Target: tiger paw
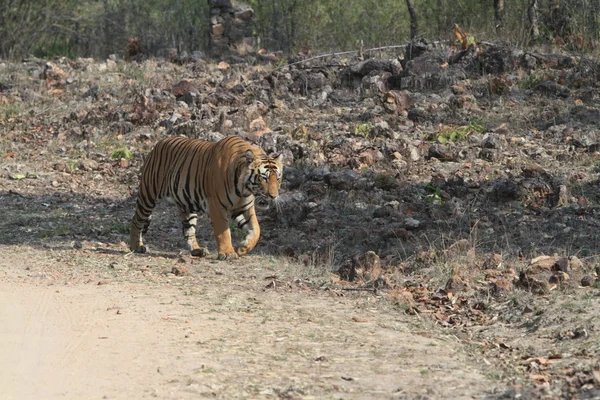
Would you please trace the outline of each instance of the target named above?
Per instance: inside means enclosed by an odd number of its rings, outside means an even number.
[[[204,257],[210,254],[207,248],[197,248],[191,250],[191,255],[195,257]]]
[[[142,254],[147,253],[148,248],[144,245],[140,245],[134,248],[131,248],[131,250],[135,253],[137,253]]]
[[[238,258],[238,254],[234,252],[230,253],[219,253],[217,258],[222,261],[225,260],[233,260]]]
[[[247,246],[243,246],[241,245],[237,248],[236,252],[238,256],[242,256],[246,254],[250,250]]]

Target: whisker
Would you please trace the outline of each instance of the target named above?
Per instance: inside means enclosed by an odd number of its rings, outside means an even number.
[[[282,215],[283,213],[283,202],[281,199],[281,197],[279,197],[274,200],[276,211],[278,215]]]

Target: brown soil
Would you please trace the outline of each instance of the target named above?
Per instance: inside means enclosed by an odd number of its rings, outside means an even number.
[[[464,398],[481,395],[492,383],[467,356],[464,345],[457,337],[437,332],[433,327],[381,304],[381,298],[373,294],[311,289],[301,281],[289,282],[275,277],[293,272],[289,263],[251,256],[231,263],[195,260],[183,262],[174,254],[170,257],[128,257],[123,251],[102,247],[85,250],[37,249],[26,246],[2,246],[0,293],[2,329],[0,333],[0,377],[4,399],[115,398],[156,398],[173,399],[206,397],[227,398]],[[187,272],[182,277],[169,272],[175,267]]]

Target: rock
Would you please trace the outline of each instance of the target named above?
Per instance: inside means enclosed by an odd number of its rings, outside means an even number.
[[[71,167],[70,165],[66,163],[61,162],[59,163],[54,164],[53,169],[57,171],[62,172],[71,173],[72,171]]]
[[[171,89],[171,93],[177,98],[182,97],[188,93],[192,92],[198,94],[200,94],[198,90],[192,82],[186,79],[182,79],[174,85]]]
[[[266,133],[271,131],[272,130],[267,127],[266,123],[263,118],[259,116],[259,117],[249,123],[249,128],[252,133],[252,135],[255,139],[262,136]]]
[[[572,256],[570,257],[569,258],[569,267],[570,269],[575,271],[582,270],[583,266],[583,262],[576,256]]]
[[[457,159],[457,155],[450,147],[437,144],[434,144],[429,147],[428,152],[428,158],[435,158],[441,161],[453,161]]]
[[[384,107],[390,111],[395,112],[400,112],[404,110],[408,110],[412,105],[413,101],[411,99],[409,92],[404,90],[400,91],[396,90],[391,90],[384,93],[383,98],[383,103]]]
[[[91,97],[92,99],[97,101],[98,99],[98,94],[99,86],[97,85],[92,85],[82,96],[82,98],[86,98]]]
[[[410,218],[407,218],[403,221],[404,225],[405,228],[409,230],[414,230],[420,227],[421,222],[413,218],[409,217]]]
[[[368,149],[363,151],[358,155],[358,157],[359,161],[367,166],[372,166],[375,162],[384,160],[385,158],[383,154],[377,149]]]
[[[548,95],[556,96],[566,98],[570,96],[570,90],[566,87],[555,82],[550,80],[546,80],[537,85],[534,90],[543,94]]]
[[[549,279],[549,283],[552,284],[560,284],[570,279],[569,274],[559,271],[560,272],[555,272]]]
[[[530,274],[523,271],[519,274],[518,285],[523,288],[530,291],[535,294],[547,294],[549,291],[549,286],[547,281],[542,280],[538,279]]]
[[[254,15],[254,11],[250,8],[244,8],[246,9],[241,9],[235,12],[234,13],[234,17],[237,19],[244,21],[250,20]]]
[[[428,112],[420,108],[414,107],[409,110],[408,111],[408,119],[414,122],[418,123],[427,121],[430,117]]]
[[[386,92],[388,89],[388,84],[387,86],[388,79],[391,74],[388,72],[384,72],[379,74],[375,75],[370,74],[362,78],[361,84],[363,89],[366,90],[364,94],[370,96],[375,95]]]
[[[225,29],[225,27],[221,24],[213,24],[211,28],[213,36],[214,35],[221,35],[224,33]]]
[[[490,162],[497,161],[499,157],[499,152],[495,149],[488,148],[485,148],[481,149],[478,155],[479,158],[483,160],[490,161]]]
[[[528,270],[535,272],[546,271],[551,271],[553,267],[561,258],[557,256],[547,256],[543,255],[530,260],[528,267]]]
[[[406,46],[403,62],[405,63],[413,59],[418,57],[423,54],[433,49],[433,44],[427,40],[422,38],[420,38],[411,40]]]
[[[505,138],[498,134],[492,133],[486,133],[483,137],[481,141],[481,147],[488,149],[502,149],[507,144]]]
[[[94,171],[99,169],[99,165],[98,162],[92,159],[85,159],[80,162],[80,168],[85,171]]]
[[[408,148],[409,150],[410,158],[412,162],[416,162],[421,160],[422,158],[419,149],[415,146],[411,145],[410,144]]]
[[[457,293],[458,292],[464,291],[468,286],[467,284],[458,274],[454,274],[453,276],[448,279],[444,288],[447,292]]]
[[[376,280],[380,277],[382,270],[379,256],[374,251],[368,251],[361,256],[356,255],[342,263],[342,264],[337,271],[341,278],[349,281],[353,281],[357,279],[365,281],[372,281]]]
[[[182,265],[178,266],[173,266],[171,272],[173,274],[176,276],[179,276],[188,275],[189,273],[188,269],[184,266],[180,266]]]
[[[350,70],[352,73],[361,77],[365,76],[374,71],[383,71],[392,72],[392,67],[390,62],[381,60],[371,59],[367,59],[351,66]]]
[[[569,69],[575,67],[579,61],[576,57],[568,55],[554,54],[535,54],[529,53],[529,56],[535,58],[537,63],[539,63],[547,67],[558,69]]]
[[[512,290],[512,282],[509,280],[505,278],[499,278],[492,282],[491,287],[492,293],[497,296],[506,294]]]
[[[46,80],[50,84],[57,84],[63,82],[63,84],[66,77],[66,72],[55,64],[51,62],[47,62],[45,65],[40,77],[42,79]]]
[[[353,188],[360,176],[357,172],[350,170],[345,170],[343,171],[330,173],[324,176],[324,181],[335,189],[340,190],[350,190]]]
[[[534,70],[537,65],[537,61],[535,57],[530,54],[526,53],[521,57],[520,63],[522,67],[529,70]]]
[[[107,59],[106,62],[106,69],[109,71],[113,71],[117,70],[118,65],[115,60]]]
[[[181,98],[181,99],[187,106],[192,107],[197,103],[199,102],[200,95],[196,92],[190,91],[191,92],[186,92]]]
[[[477,59],[479,64],[478,68],[483,69],[484,73],[496,75],[503,74],[513,71],[518,65],[517,59],[512,48],[508,46],[498,45],[492,45],[481,53]]]
[[[554,264],[552,265],[552,269],[553,271],[557,271],[568,272],[569,270],[569,260],[564,257],[559,258],[561,259],[556,260]]]
[[[586,287],[590,287],[594,285],[596,280],[592,275],[584,275],[581,279],[581,283],[580,281],[581,286]]]
[[[311,180],[316,181],[323,181],[325,176],[330,174],[331,173],[329,168],[327,165],[323,165],[317,167],[311,171],[310,175],[309,175]]]
[[[379,256],[373,251],[368,251],[360,257],[358,265],[355,270],[358,278],[366,281],[375,280],[380,276],[381,272],[381,265]]]

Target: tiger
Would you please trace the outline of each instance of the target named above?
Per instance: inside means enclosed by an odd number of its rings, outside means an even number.
[[[234,259],[247,253],[255,247],[260,237],[260,231],[255,208],[255,198],[265,199],[271,203],[277,202],[283,173],[282,155],[267,156],[264,150],[237,136],[228,136],[216,142],[182,137],[166,137],[158,141],[147,157],[142,167],[134,215],[130,225],[130,250],[137,253],[147,253],[142,237],[147,231],[151,221],[151,214],[159,199],[166,198],[175,203],[179,209],[186,246],[192,256],[203,257],[209,254],[208,248],[199,246],[196,237],[196,226],[199,212],[207,213],[211,221],[217,248],[219,260]],[[229,224],[230,220],[246,234],[234,251]]]

